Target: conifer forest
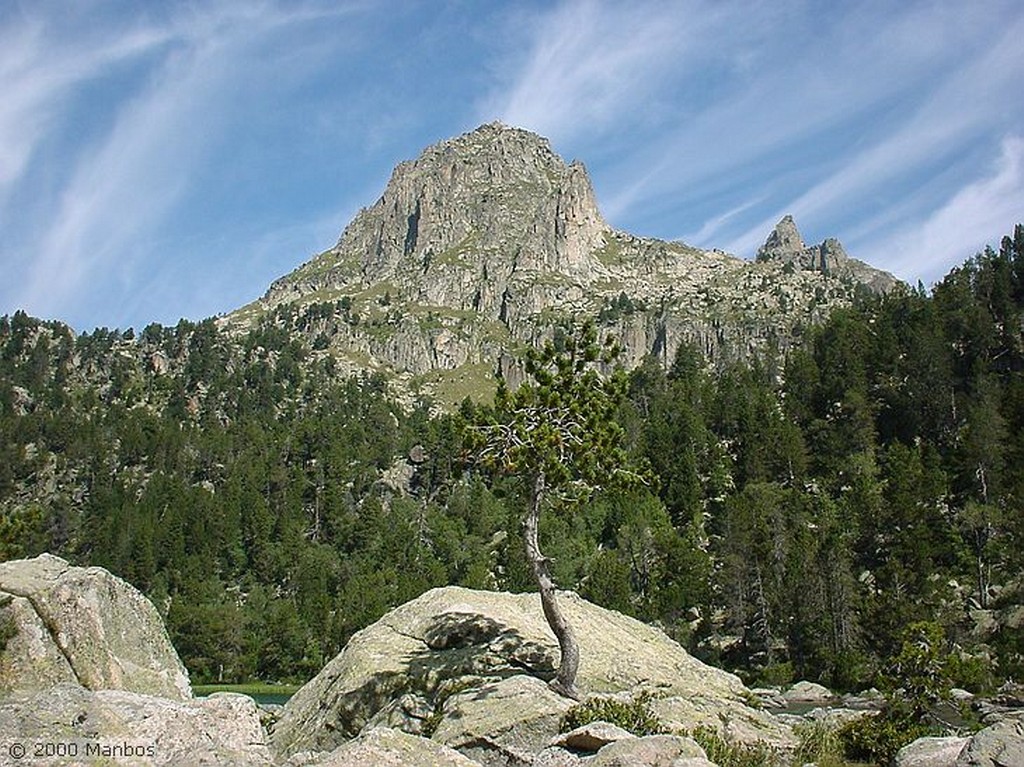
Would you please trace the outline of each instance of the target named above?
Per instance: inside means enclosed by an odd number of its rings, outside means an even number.
[[[737,672],[750,684],[812,679],[842,691],[877,685],[911,623],[930,623],[957,685],[978,691],[1024,675],[1024,631],[1012,619],[1024,596],[1024,226],[1000,243],[965,261],[931,289],[900,286],[883,295],[867,294],[805,330],[797,347],[712,367],[697,350],[683,347],[669,366],[651,359],[623,375],[623,395],[614,415],[629,462],[646,468],[646,481],[601,491],[543,514],[539,533],[555,583],[595,602],[659,626],[699,657]],[[535,589],[519,527],[530,491],[515,473],[492,472],[467,450],[467,427],[488,420],[492,403],[467,400],[453,412],[398,396],[380,375],[345,377],[298,332],[299,315],[283,305],[244,334],[223,331],[215,320],[81,333],[19,312],[0,321],[0,560],[55,553],[76,564],[102,566],[141,589],[159,609],[193,682],[306,681],[354,635],[390,609],[440,584],[514,591]]]

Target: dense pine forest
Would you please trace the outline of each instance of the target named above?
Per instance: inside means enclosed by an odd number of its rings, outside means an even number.
[[[652,481],[635,489],[606,492],[542,519],[541,536],[558,584],[603,605],[658,624],[697,655],[740,672],[748,682],[782,683],[806,677],[846,691],[876,684],[900,648],[905,627],[924,620],[941,640],[955,684],[981,690],[1024,671],[1024,226],[957,268],[930,291],[900,287],[883,296],[866,295],[811,329],[798,349],[712,370],[695,350],[682,349],[669,369],[652,360],[632,371],[618,416],[632,460],[650,465]],[[513,477],[491,476],[468,459],[464,431],[488,406],[465,402],[456,413],[438,413],[429,402],[398,402],[384,379],[370,375],[340,380],[322,344],[307,341],[298,315],[285,305],[244,335],[229,334],[214,321],[75,335],[66,326],[18,314],[0,319],[0,560],[53,552],[77,564],[104,566],[147,593],[160,610],[194,681],[303,681],[319,671],[353,634],[394,606],[440,584],[518,591],[533,585],[520,543],[524,490]],[[323,304],[324,317],[347,311],[342,305]]]

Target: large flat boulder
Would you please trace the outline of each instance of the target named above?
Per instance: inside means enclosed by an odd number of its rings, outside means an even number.
[[[0,702],[0,765],[35,764],[99,764],[138,767],[193,767],[229,765],[236,767],[271,767],[273,760],[255,703],[247,696],[224,693],[205,698],[183,701],[119,690],[90,691],[76,684],[61,684],[46,690],[14,692]]]
[[[968,743],[970,739],[966,737],[949,736],[951,737],[926,737],[918,739],[900,749],[896,756],[895,767],[955,767],[958,757]]]
[[[522,675],[543,683],[551,678],[559,657],[558,646],[545,621],[538,594],[512,594],[447,587],[434,589],[388,613],[376,623],[353,636],[342,652],[288,702],[273,733],[274,747],[283,757],[304,750],[329,751],[357,735],[372,718],[401,697],[405,708],[435,711],[436,737],[455,743],[455,710],[464,718],[473,695],[485,689],[503,692],[480,697],[474,703],[473,718],[480,720],[493,715],[482,709],[501,709],[504,723],[521,714],[527,720],[537,717],[536,701],[545,702],[548,721],[556,719],[572,702],[553,696],[544,684],[534,684],[536,694],[528,707],[525,696],[503,696],[514,687],[495,683]],[[636,620],[587,602],[571,592],[558,595],[579,640],[582,657],[578,684],[585,695],[650,690],[656,697],[656,711],[679,728],[728,721],[742,739],[762,739],[782,747],[794,744],[791,730],[766,712],[746,705],[753,697],[736,676],[697,661],[662,632]]]
[[[509,764],[527,764],[558,735],[560,718],[574,705],[574,701],[561,697],[550,689],[544,681],[532,676],[518,675],[474,687],[451,697],[444,704],[440,723],[433,737],[440,742],[458,750],[486,767],[503,767]]]
[[[692,738],[670,735],[653,735],[644,737],[617,741],[602,748],[588,764],[593,767],[675,767],[686,760],[694,767],[710,765],[702,748]]]
[[[1016,716],[1010,716],[976,733],[960,754],[956,762],[956,767],[1019,767],[1024,764],[1024,713]]]
[[[452,749],[425,738],[388,728],[372,728],[326,755],[322,755],[311,761],[300,760],[303,767],[481,767],[478,763]]]
[[[91,690],[125,690],[183,700],[192,698],[187,672],[172,645],[159,615],[152,603],[135,588],[100,567],[76,568],[56,556],[45,554],[33,559],[0,562],[0,633],[7,638],[0,648],[0,693],[21,690],[41,690],[63,682],[73,682]]]

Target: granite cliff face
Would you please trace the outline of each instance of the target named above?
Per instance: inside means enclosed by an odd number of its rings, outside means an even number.
[[[343,371],[379,370],[416,390],[427,390],[448,404],[492,389],[498,371],[514,383],[518,376],[513,360],[522,346],[538,343],[564,321],[589,316],[624,343],[628,367],[653,354],[668,365],[683,342],[720,363],[774,346],[783,350],[799,339],[804,329],[850,299],[859,286],[886,291],[896,280],[846,256],[838,242],[830,239],[816,249],[805,247],[790,217],[782,221],[755,262],[678,243],[639,237],[613,229],[603,220],[583,164],[566,164],[543,137],[495,122],[426,149],[418,159],[397,166],[382,196],[348,225],[335,246],[273,283],[263,298],[223,319],[227,327],[245,327],[255,318],[273,310],[290,317],[320,352],[334,356]]]

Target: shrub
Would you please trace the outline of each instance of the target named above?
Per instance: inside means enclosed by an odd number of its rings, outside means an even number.
[[[900,652],[890,662],[886,681],[890,691],[889,704],[892,708],[898,700],[910,708],[910,715],[919,720],[938,702],[949,698],[951,684],[948,665],[950,656],[944,650],[945,638],[943,630],[937,623],[924,621],[910,624],[904,633]]]
[[[777,750],[762,742],[751,744],[730,742],[722,733],[711,727],[702,725],[686,733],[696,741],[704,750],[709,760],[719,767],[779,767],[783,760]]]
[[[653,712],[650,705],[653,696],[649,692],[645,691],[628,701],[607,697],[597,697],[591,698],[569,709],[560,720],[560,732],[567,732],[594,721],[606,721],[640,736],[662,733],[667,731],[664,725]]]
[[[764,667],[759,674],[759,682],[763,685],[775,687],[783,687],[790,684],[794,681],[795,675],[794,667],[792,662],[787,661],[785,662],[770,664]]]
[[[934,728],[930,727],[906,711],[895,711],[887,709],[879,714],[861,717],[847,722],[839,728],[837,735],[842,744],[846,757],[857,760],[866,761],[881,765],[892,764],[898,751],[904,746],[921,737],[938,734]]]
[[[794,755],[794,765],[801,765],[812,763],[820,767],[841,767],[848,764],[843,757],[843,744],[838,733],[838,728],[823,721],[808,721],[799,725],[795,729],[795,733],[798,739],[798,745]]]
[[[950,680],[953,685],[967,690],[977,694],[993,692],[997,685],[991,662],[986,658],[961,652],[950,654],[946,667]]]

